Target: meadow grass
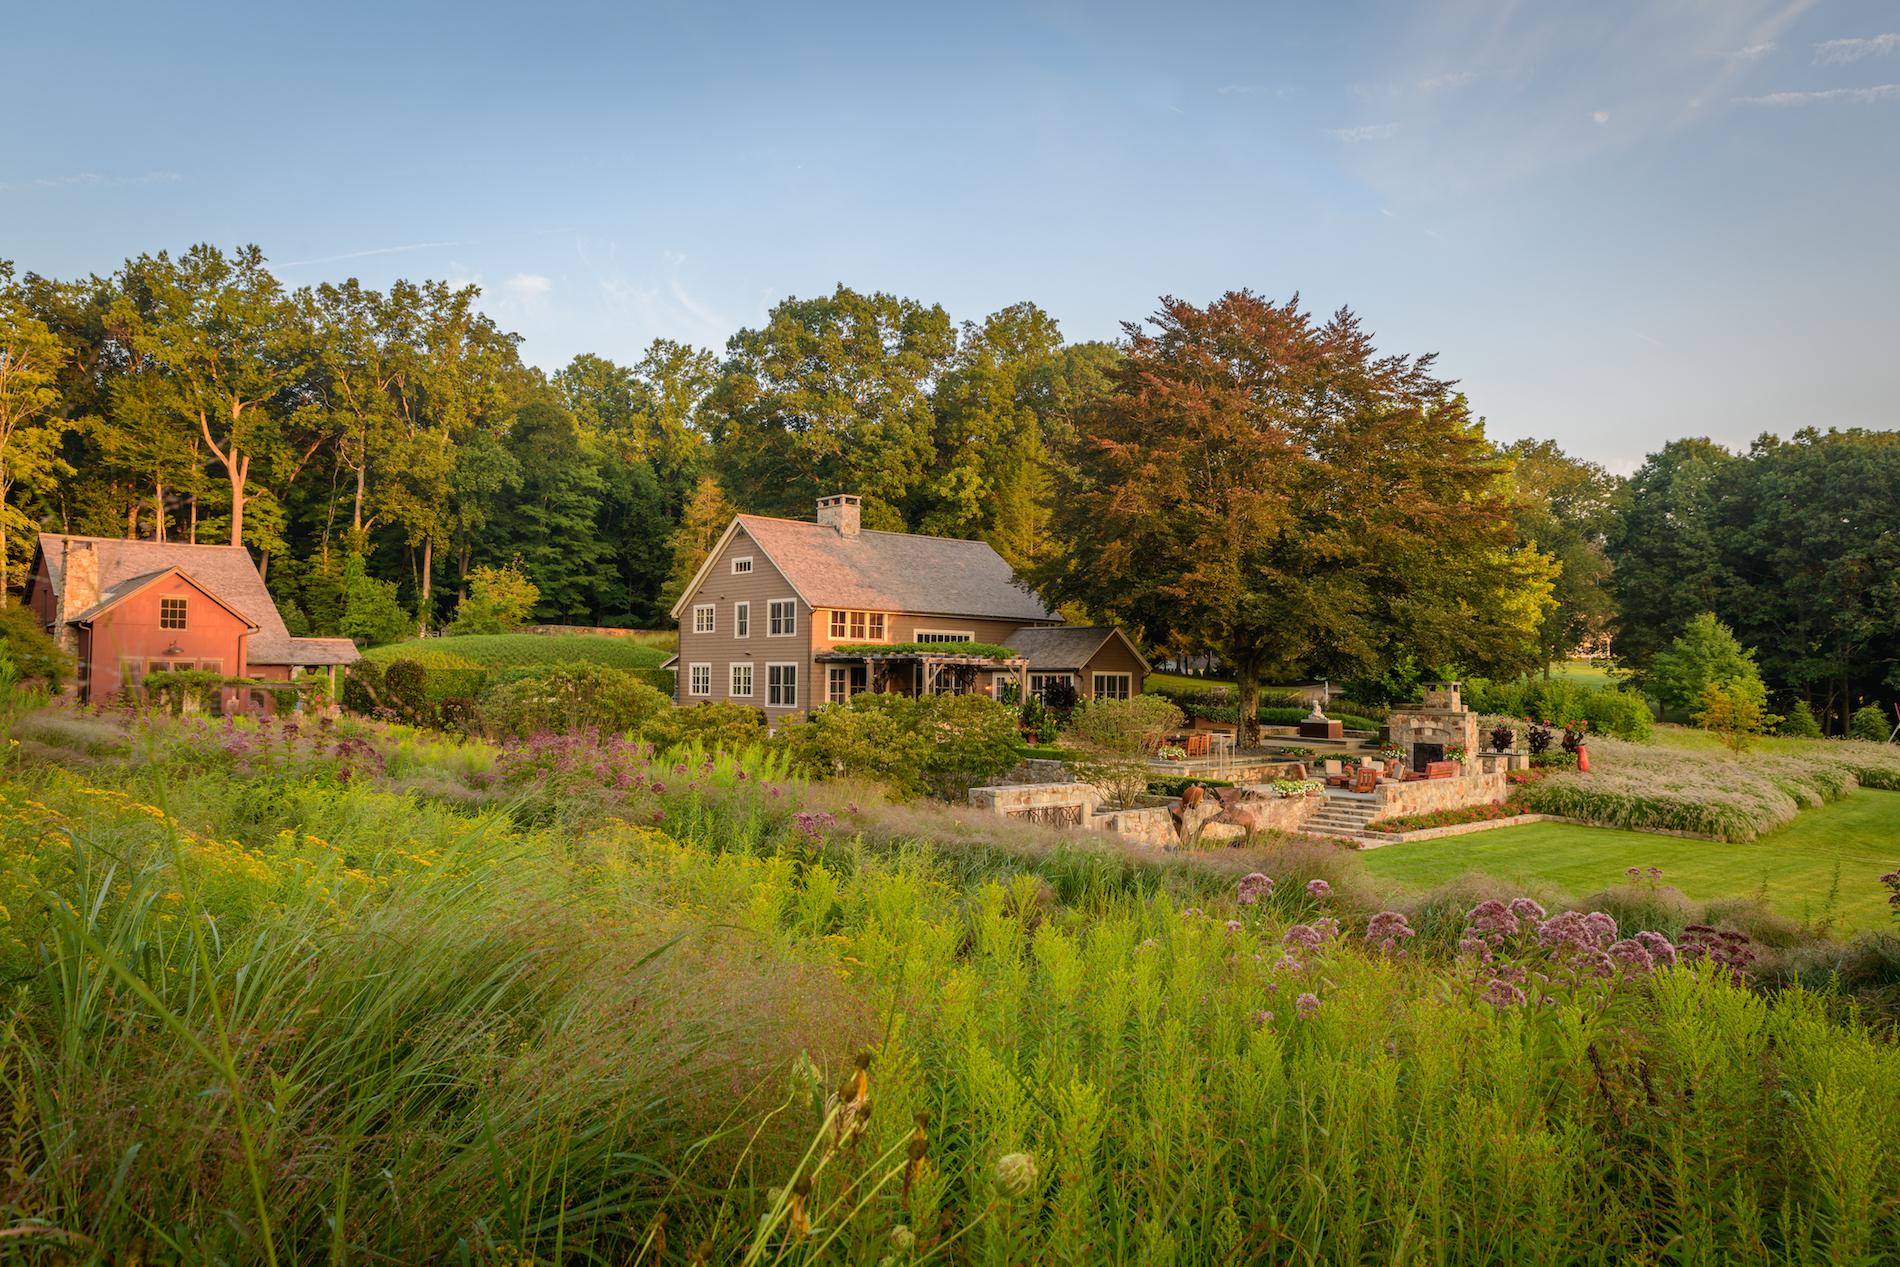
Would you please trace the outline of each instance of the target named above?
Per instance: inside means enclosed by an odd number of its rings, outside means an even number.
[[[1768,739],[1741,755],[1728,751],[1710,734],[1673,727],[1658,727],[1654,743],[1632,743],[1597,735],[1590,739],[1591,772],[1561,771],[1516,790],[1515,800],[1530,810],[1623,829],[1685,831],[1743,843],[1791,824],[1799,813],[1840,799],[1859,786],[1900,791],[1900,746],[1836,740]]]
[[[575,634],[541,635],[525,633],[439,637],[382,645],[363,652],[365,658],[386,664],[395,659],[414,659],[426,668],[499,669],[584,661],[620,668],[649,668],[658,666],[671,654],[676,644],[676,635],[662,631],[623,637]]]
[[[1661,867],[1667,884],[1694,901],[1760,896],[1775,910],[1795,920],[1816,924],[1833,915],[1842,932],[1886,927],[1892,917],[1876,878],[1900,866],[1900,792],[1856,791],[1840,801],[1803,812],[1790,824],[1748,843],[1723,843],[1546,822],[1367,851],[1364,865],[1373,877],[1419,890],[1474,872],[1517,883],[1551,884],[1573,894],[1588,894],[1624,883],[1626,868]],[[1830,912],[1828,895],[1836,886],[1838,868],[1838,894]]]
[[[162,722],[145,724],[123,757],[80,769],[31,761],[0,777],[5,921],[0,964],[13,990],[0,1032],[0,1228],[24,1261],[904,1263],[1877,1261],[1900,1236],[1900,1049],[1842,998],[1800,987],[1759,994],[1711,964],[1599,975],[1527,924],[1473,959],[1456,949],[1466,901],[1419,909],[1416,937],[1348,892],[1359,858],[1310,846],[1248,856],[1278,872],[1271,887],[1199,864],[870,799],[865,789],[803,786],[774,760],[565,739],[502,751],[377,731],[375,760],[349,740]],[[466,790],[459,800],[400,788],[418,777]]]

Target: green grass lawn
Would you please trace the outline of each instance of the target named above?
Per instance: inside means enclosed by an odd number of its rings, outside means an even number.
[[[489,669],[582,661],[599,663],[620,668],[645,668],[659,666],[672,652],[674,636],[670,633],[643,633],[628,637],[572,634],[550,635],[516,633],[429,638],[381,646],[364,652],[364,658],[385,663],[400,658],[414,659],[427,667]]]
[[[1551,677],[1566,679],[1587,687],[1600,687],[1612,684],[1614,680],[1607,666],[1597,662],[1575,660],[1552,666]]]
[[[1381,848],[1363,855],[1366,868],[1374,877],[1412,888],[1427,888],[1472,871],[1510,880],[1547,882],[1580,896],[1622,882],[1626,867],[1661,867],[1665,882],[1696,901],[1765,891],[1770,905],[1796,919],[1819,918],[1839,865],[1838,922],[1845,932],[1881,927],[1889,920],[1886,893],[1876,877],[1900,865],[1900,793],[1862,790],[1837,803],[1801,813],[1791,825],[1749,844],[1725,844],[1618,830],[1545,823]]]

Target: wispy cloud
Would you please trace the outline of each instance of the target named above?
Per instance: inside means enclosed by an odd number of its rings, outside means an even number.
[[[1628,331],[1635,339],[1660,349],[1666,349],[1666,345],[1661,341],[1651,336],[1636,330],[1632,329]]]
[[[1388,139],[1395,135],[1399,127],[1397,122],[1328,129],[1327,134],[1342,142],[1349,144],[1357,144]]]
[[[507,280],[504,284],[505,288],[520,297],[529,298],[544,296],[550,292],[553,284],[549,278],[541,274],[518,273]]]
[[[1835,89],[1814,91],[1787,91],[1761,95],[1734,98],[1737,104],[1777,107],[1796,107],[1821,104],[1872,104],[1900,99],[1900,84],[1883,84],[1868,87]]]
[[[1594,123],[1600,126],[1607,124],[1610,120],[1611,116],[1609,112],[1602,110],[1597,110],[1592,113],[1591,117]]]
[[[1451,90],[1465,86],[1473,82],[1477,77],[1476,72],[1467,70],[1438,75],[1419,81],[1417,86],[1422,92],[1433,93]]]
[[[468,244],[461,241],[443,241],[415,243],[374,248],[285,262],[278,267],[299,267],[422,250],[448,248]]]
[[[1777,44],[1773,41],[1765,41],[1752,44],[1722,53],[1721,57],[1734,62],[1750,62],[1759,60],[1775,50]]]
[[[1815,64],[1834,65],[1851,63],[1867,57],[1888,55],[1900,50],[1900,33],[1884,33],[1873,37],[1837,39],[1815,45]]]
[[[74,188],[103,188],[176,183],[183,179],[179,173],[171,171],[154,171],[135,176],[112,176],[91,172],[70,174],[11,182],[0,182],[0,192],[17,192]]]

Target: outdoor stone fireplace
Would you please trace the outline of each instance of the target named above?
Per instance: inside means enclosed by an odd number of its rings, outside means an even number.
[[[1458,682],[1437,682],[1427,684],[1421,704],[1393,708],[1388,719],[1389,742],[1403,751],[1408,769],[1422,772],[1430,762],[1446,760],[1449,749],[1460,746],[1466,751],[1468,763],[1479,748],[1477,716],[1463,707]]]

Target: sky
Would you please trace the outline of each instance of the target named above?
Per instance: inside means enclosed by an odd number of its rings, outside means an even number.
[[[940,303],[959,321],[1033,299],[1074,339],[1111,339],[1168,294],[1203,303],[1232,288],[1357,311],[1386,352],[1436,353],[1499,439],[1538,436],[1623,473],[1672,436],[1709,435],[1732,445],[1804,427],[1900,424],[1900,10],[1894,0],[1446,0],[1440,3],[1158,4],[486,4],[79,4],[25,6],[8,18],[8,141],[0,149],[0,258],[53,277],[111,273],[128,256],[200,242],[261,245],[286,284],[433,278],[480,284],[485,308],[548,370],[585,350],[629,363],[657,336],[718,348],[780,300],[846,285]]]

